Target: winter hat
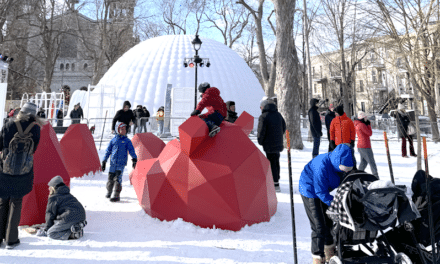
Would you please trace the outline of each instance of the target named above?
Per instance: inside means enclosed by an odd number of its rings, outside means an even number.
[[[142,105],[137,105],[137,108],[142,108]]]
[[[404,110],[405,108],[403,104],[399,103],[398,106],[398,110]]]
[[[271,103],[272,103],[274,102],[268,99],[266,100],[264,100],[260,102],[260,107],[263,108],[267,105]]]
[[[198,91],[202,94],[209,88],[211,87],[209,83],[207,82],[203,82],[205,83],[201,83],[198,88]]]
[[[235,106],[235,102],[233,101],[227,101],[226,104],[227,108],[229,108],[231,106]]]
[[[115,128],[115,129],[119,135],[120,133],[120,131],[119,131],[122,127],[126,127],[127,125],[125,123],[121,122],[117,122]]]
[[[359,111],[358,114],[358,119],[360,120],[366,118],[367,116],[363,111]]]
[[[56,176],[54,177],[49,181],[48,186],[53,187],[55,187],[61,183],[65,184],[64,183],[64,182],[61,176]]]
[[[124,101],[123,106],[124,109],[126,107],[124,106],[129,106],[130,109],[131,107],[131,103],[128,101]]]
[[[26,102],[22,108],[21,108],[20,112],[22,112],[26,114],[29,114],[35,116],[37,113],[37,105],[31,102]]]
[[[345,113],[344,112],[343,105],[340,105],[338,106],[333,110],[341,116]]]

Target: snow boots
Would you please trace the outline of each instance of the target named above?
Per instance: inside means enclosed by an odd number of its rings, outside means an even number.
[[[214,125],[209,133],[210,138],[211,137],[214,137],[219,131],[220,133],[220,127],[219,127],[215,125]]]
[[[274,184],[275,190],[276,192],[280,193],[281,191],[279,184],[279,182],[275,182]]]
[[[109,173],[108,181],[106,185],[107,191],[106,198],[110,198],[111,197],[114,185],[114,183],[115,173]]]
[[[122,186],[119,178],[122,177],[121,174],[122,172],[118,170],[117,170],[114,175],[113,180],[114,185],[113,192],[113,193],[110,199],[111,202],[116,202],[120,201],[120,193],[122,190]]]
[[[5,249],[10,250],[10,249],[14,249],[16,247],[20,244],[20,240],[19,239],[15,242],[11,243],[7,243]]]
[[[328,262],[329,262],[332,257],[335,256],[336,248],[336,244],[332,244],[334,245],[325,245],[324,247],[325,261]]]
[[[72,232],[70,236],[69,235],[69,239],[78,239],[82,237],[83,237],[84,232],[83,229],[86,225],[88,223],[85,221],[81,222],[80,222],[71,226],[71,232]]]
[[[312,258],[313,256],[313,264],[325,264],[325,259],[324,259],[320,256],[313,255]]]

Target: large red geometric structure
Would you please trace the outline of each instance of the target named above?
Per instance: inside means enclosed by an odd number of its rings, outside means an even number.
[[[39,144],[35,153],[34,154],[34,181],[33,190],[23,198],[23,202],[20,225],[32,225],[45,223],[45,214],[49,192],[47,183],[55,176],[60,175],[63,179],[66,185],[70,186],[70,177],[66,168],[64,159],[61,151],[61,147],[54,130],[50,124],[46,124],[41,130]]]
[[[236,125],[242,128],[243,131],[248,137],[249,135],[253,129],[254,123],[254,117],[247,113],[248,112],[243,111],[243,112],[237,119],[234,123]]]
[[[135,150],[137,156],[137,160],[139,161],[153,158],[157,158],[162,151],[165,147],[165,143],[162,140],[152,133],[137,133],[131,140]]]
[[[91,172],[101,171],[101,167],[99,158],[94,139],[86,124],[73,124],[68,128],[60,141],[61,149],[70,177],[81,177]]]
[[[240,126],[225,121],[220,125],[221,130],[213,139],[208,136],[208,130],[204,121],[197,117],[191,117],[179,127],[180,141],[176,139],[169,142],[157,158],[139,161],[133,173],[132,182],[140,204],[150,216],[169,221],[179,218],[202,227],[214,227],[230,230],[237,231],[246,225],[267,221],[276,213],[277,203],[272,175],[269,162],[261,152],[248,137]]]

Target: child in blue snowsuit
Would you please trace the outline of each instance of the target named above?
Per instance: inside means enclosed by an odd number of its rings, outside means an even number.
[[[130,139],[126,136],[127,132],[125,123],[118,122],[115,127],[116,135],[110,142],[106,150],[106,153],[103,161],[102,162],[102,171],[105,171],[107,159],[111,156],[110,161],[110,165],[108,181],[106,186],[107,190],[106,198],[110,198],[112,202],[120,201],[120,193],[122,189],[122,175],[124,168],[127,164],[128,157],[127,152],[129,153],[132,158],[133,168],[135,168],[137,161],[137,157],[134,148]]]
[[[341,144],[336,147],[334,151],[324,154],[319,155],[307,164],[301,174],[299,182],[299,189],[304,205],[305,210],[310,222],[312,233],[311,239],[312,243],[311,247],[313,263],[323,263],[328,262],[331,257],[335,255],[335,245],[331,233],[331,229],[333,224],[326,214],[326,210],[333,200],[333,196],[329,193],[338,187],[346,173],[352,170],[353,166],[352,152],[350,147],[345,144]]]

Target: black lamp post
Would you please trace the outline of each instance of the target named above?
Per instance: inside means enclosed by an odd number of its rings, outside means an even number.
[[[211,66],[210,65],[209,58],[200,58],[198,55],[198,51],[200,50],[202,43],[202,41],[200,40],[198,35],[196,35],[195,39],[191,42],[195,51],[195,56],[192,58],[185,58],[184,63],[184,67],[188,67],[189,66],[191,68],[195,67],[195,95],[194,110],[197,106],[197,84],[198,66],[202,67],[206,64],[207,67]]]

